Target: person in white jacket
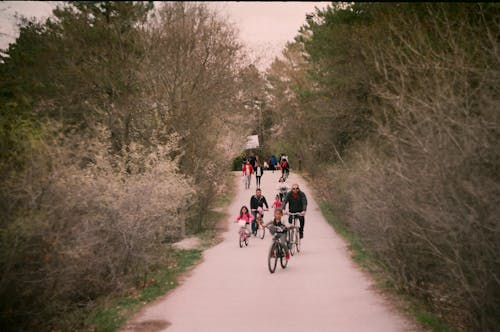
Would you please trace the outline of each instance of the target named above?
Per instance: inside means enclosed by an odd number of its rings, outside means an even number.
[[[280,177],[278,184],[276,187],[277,192],[278,191],[281,200],[282,202],[289,189],[283,177]]]

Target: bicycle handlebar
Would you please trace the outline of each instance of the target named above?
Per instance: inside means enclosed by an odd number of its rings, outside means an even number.
[[[291,216],[301,216],[304,211],[300,211],[302,212],[286,212],[283,214],[287,214]]]

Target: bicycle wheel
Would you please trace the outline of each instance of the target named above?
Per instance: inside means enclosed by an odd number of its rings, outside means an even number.
[[[286,261],[286,248],[280,246],[281,253],[280,258],[280,263],[282,268],[285,269],[287,265],[288,261],[287,259]]]
[[[299,234],[300,233],[296,231],[296,237],[295,244],[297,252],[300,252],[301,246],[301,240]]]
[[[295,253],[295,248],[294,244],[295,238],[296,229],[295,228],[291,228],[289,231],[288,235],[290,255],[291,253],[292,257]]]
[[[259,227],[257,232],[258,232],[257,236],[261,239],[264,239],[265,235],[265,228],[263,227]]]
[[[273,243],[271,246],[269,253],[268,260],[268,266],[270,273],[274,273],[276,269],[279,252],[279,249],[277,243]]]
[[[239,245],[241,249],[243,247],[243,243],[247,240],[244,237],[243,233],[240,230],[239,239]]]

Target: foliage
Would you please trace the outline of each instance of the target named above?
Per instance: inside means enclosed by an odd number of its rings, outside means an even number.
[[[0,279],[0,310],[2,330],[76,330],[81,321],[76,312],[91,310],[101,297],[128,289],[157,268],[162,259],[161,250],[166,240],[173,241],[190,232],[198,232],[212,226],[214,217],[208,213],[225,187],[223,172],[230,167],[230,157],[241,148],[236,144],[226,147],[225,142],[242,142],[248,131],[233,130],[232,122],[244,119],[244,86],[239,83],[244,61],[233,29],[203,4],[183,3],[163,3],[154,10],[151,2],[85,2],[69,2],[53,11],[54,16],[43,22],[20,21],[20,37],[3,52],[0,64],[0,202],[0,265],[2,272]]]
[[[497,254],[500,241],[497,219],[500,193],[498,170],[500,158],[495,144],[499,138],[499,120],[497,106],[499,79],[497,45],[500,18],[498,4],[336,3],[309,16],[295,43],[288,45],[284,53],[285,61],[277,59],[267,74],[276,114],[292,113],[281,124],[283,130],[275,132],[277,138],[295,150],[306,151],[305,166],[323,189],[323,193],[337,208],[338,217],[363,241],[364,246],[380,263],[399,289],[421,300],[430,309],[457,329],[493,331],[499,324],[496,313],[500,307]]]

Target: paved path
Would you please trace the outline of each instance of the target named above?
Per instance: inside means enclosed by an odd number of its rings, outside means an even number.
[[[282,269],[279,264],[274,274],[269,273],[267,265],[267,255],[271,239],[268,233],[264,240],[252,237],[248,247],[239,248],[237,231],[238,226],[232,222],[243,204],[249,206],[250,196],[255,193],[255,178],[250,189],[245,191],[243,182],[238,179],[238,190],[229,208],[228,231],[223,234],[224,242],[204,252],[204,261],[196,267],[184,283],[165,297],[148,306],[133,319],[123,331],[167,331],[171,332],[224,331],[256,331],[260,332],[273,331],[340,331],[352,332],[361,331],[416,331],[413,325],[389,307],[379,294],[373,289],[373,285],[351,260],[344,241],[334,232],[323,217],[304,180],[292,172],[287,182],[289,186],[296,181],[308,197],[308,209],[301,253],[292,257],[286,269]],[[262,193],[271,205],[277,192],[278,173],[266,172],[262,178]],[[266,223],[271,217],[271,210],[264,217]]]

